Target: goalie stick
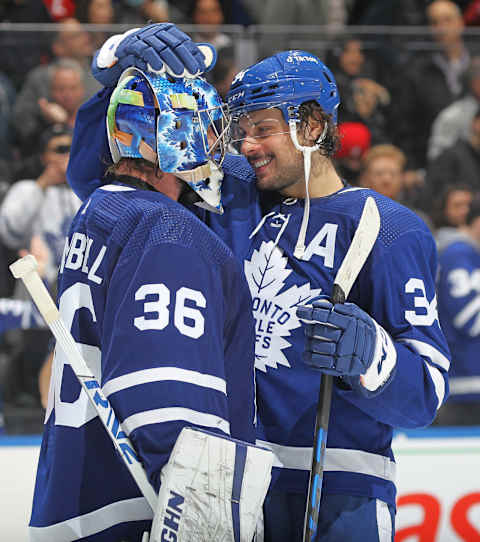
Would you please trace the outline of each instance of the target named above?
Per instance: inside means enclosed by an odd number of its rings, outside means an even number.
[[[61,318],[59,311],[37,271],[38,265],[34,256],[29,254],[10,265],[10,269],[14,277],[22,280],[41,314],[55,337],[57,344],[64,352],[76,376],[103,424],[113,443],[149,505],[154,513],[157,506],[157,496],[149,481],[132,444],[122,429],[113,409],[103,392],[97,379],[82,356],[74,339]]]
[[[324,467],[333,382],[333,375],[322,374],[321,378],[315,425],[313,454],[309,482],[306,513],[304,525],[303,542],[314,542],[317,533]],[[370,195],[365,202],[359,222],[349,248],[336,275],[333,286],[331,300],[333,304],[345,302],[355,281],[370,253],[378,236],[380,228],[380,216],[375,200]]]

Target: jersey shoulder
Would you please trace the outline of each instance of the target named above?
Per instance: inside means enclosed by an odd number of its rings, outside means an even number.
[[[255,174],[253,169],[250,165],[248,161],[244,156],[227,153],[222,164],[222,169],[226,177],[232,177],[238,180],[246,182],[255,182]]]
[[[355,222],[359,221],[365,202],[368,197],[372,197],[375,201],[380,215],[380,230],[378,239],[384,246],[388,247],[401,237],[409,234],[414,235],[426,236],[433,244],[433,238],[428,227],[419,215],[405,206],[370,189],[366,189],[353,187],[348,187],[339,193],[337,198],[338,204],[343,206],[343,212],[347,213],[354,218]]]
[[[159,192],[135,189],[122,185],[113,184],[103,186],[96,190],[91,198],[91,209],[86,209],[88,230],[96,229],[104,238],[108,238],[120,247],[136,248],[133,252],[144,251],[161,244],[171,244],[194,250],[206,259],[221,265],[229,259],[233,259],[233,255],[225,243],[218,237],[188,209]],[[84,209],[89,205],[88,201],[84,205]]]

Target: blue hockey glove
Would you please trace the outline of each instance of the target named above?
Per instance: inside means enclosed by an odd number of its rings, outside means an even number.
[[[361,391],[365,396],[370,397],[379,394],[393,378],[396,366],[396,349],[390,336],[377,322],[359,307],[353,303],[337,304],[333,305],[325,295],[312,300],[310,305],[297,307],[297,317],[303,322],[306,338],[304,357],[307,364],[325,373],[340,377],[353,389]]]
[[[171,23],[155,23],[142,28],[131,29],[123,34],[110,37],[95,54],[92,63],[92,72],[95,78],[104,86],[115,86],[122,72],[129,67],[136,67],[144,71],[152,71],[161,73],[165,71],[174,77],[194,77],[209,71],[216,63],[216,49],[210,44],[193,42],[190,37]]]

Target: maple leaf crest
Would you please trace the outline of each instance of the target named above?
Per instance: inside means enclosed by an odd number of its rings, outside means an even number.
[[[291,335],[292,330],[298,328],[301,324],[296,315],[296,307],[306,303],[321,292],[321,289],[311,289],[309,281],[300,286],[294,285],[281,293],[287,278],[293,270],[287,268],[288,258],[283,255],[283,251],[271,241],[263,241],[258,251],[254,250],[251,259],[244,262],[244,269],[253,299],[253,308],[256,325],[255,367],[265,372],[267,367],[278,368],[278,364],[290,368],[290,364],[283,350],[291,346],[290,342],[285,338]]]

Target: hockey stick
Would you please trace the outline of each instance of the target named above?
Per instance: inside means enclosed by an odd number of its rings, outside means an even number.
[[[65,354],[76,376],[103,424],[113,443],[138,486],[141,492],[154,512],[157,504],[157,496],[147,477],[144,469],[130,441],[122,429],[113,409],[103,392],[96,377],[89,368],[71,334],[65,325],[54,302],[39,275],[37,269],[38,265],[34,256],[29,254],[10,265],[10,269],[14,277],[22,280],[29,293],[56,339],[58,344]]]
[[[317,533],[324,467],[333,382],[332,375],[322,374],[321,379],[315,426],[313,455],[309,481],[307,504],[304,526],[303,542],[314,542]],[[333,304],[345,302],[355,281],[374,245],[380,229],[380,217],[375,200],[370,195],[366,200],[358,225],[349,248],[338,271],[333,284],[331,300]]]

